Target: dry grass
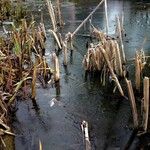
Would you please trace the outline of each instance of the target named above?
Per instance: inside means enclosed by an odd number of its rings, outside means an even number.
[[[13,25],[11,33],[7,35],[7,38],[1,37],[0,40],[0,136],[3,136],[5,134],[9,134],[13,135],[11,132],[9,127],[7,126],[8,122],[8,115],[12,107],[17,96],[23,97],[25,92],[28,98],[36,99],[36,81],[39,76],[42,78],[44,83],[47,84],[50,79],[51,81],[52,69],[48,65],[46,58],[44,57],[45,49],[45,44],[46,36],[44,24],[40,24],[37,28],[33,20],[29,25],[26,20],[22,20],[21,25],[17,28]],[[58,67],[59,63],[56,63],[57,68],[56,69],[57,74],[56,75],[57,81],[59,76]],[[26,92],[30,90],[32,92]]]

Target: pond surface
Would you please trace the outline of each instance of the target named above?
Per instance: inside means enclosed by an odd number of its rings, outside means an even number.
[[[116,150],[123,149],[132,132],[132,116],[129,101],[112,94],[112,90],[110,86],[103,88],[98,81],[86,81],[84,77],[84,70],[82,66],[83,55],[87,52],[85,46],[88,39],[80,35],[87,33],[89,27],[87,23],[86,30],[82,28],[74,40],[75,49],[73,53],[73,58],[69,56],[67,69],[63,67],[63,57],[61,53],[59,56],[61,72],[60,88],[56,89],[55,87],[48,87],[44,89],[38,85],[37,94],[37,100],[38,108],[34,107],[31,100],[18,101],[17,104],[18,108],[15,119],[13,123],[13,128],[16,135],[15,142],[15,150],[37,150],[39,140],[41,140],[44,150],[83,150],[84,148],[83,135],[81,129],[81,124],[84,119],[89,123],[89,129],[90,139],[92,146],[92,150]],[[108,0],[109,30],[109,34],[114,34],[116,23],[116,16],[124,13],[124,26],[127,37],[124,38],[125,51],[127,59],[133,58],[136,50],[142,47],[144,39],[146,38],[146,42],[144,44],[144,50],[147,55],[150,54],[150,8],[145,4],[130,1],[130,0],[123,1],[117,0]],[[81,0],[75,1],[65,1],[62,6],[62,9],[64,21],[66,23],[62,32],[65,34],[69,31],[73,32],[82,21],[94,8],[98,3],[98,1],[86,0],[84,2]],[[32,12],[35,16],[37,23],[40,19],[40,11],[42,11],[44,15],[44,21],[47,31],[50,27],[50,22],[46,7],[43,2],[37,1],[35,2],[29,2],[29,12],[32,7]],[[95,26],[104,30],[105,23],[104,8],[102,7],[92,16],[92,21]],[[50,55],[54,50],[54,44],[51,35],[48,33],[46,44],[47,49],[46,52],[46,58],[50,61]],[[52,107],[50,107],[50,101],[55,98],[59,101]],[[136,143],[130,149],[136,149]],[[132,79],[133,72],[131,72],[131,77]]]

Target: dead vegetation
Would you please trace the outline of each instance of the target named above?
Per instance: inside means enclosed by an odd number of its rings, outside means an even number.
[[[10,129],[7,125],[8,115],[11,111],[15,101],[16,97],[29,98],[35,101],[36,97],[36,84],[38,78],[42,84],[42,85],[47,85],[50,80],[55,81],[59,81],[59,63],[56,55],[53,53],[54,69],[50,68],[45,57],[44,58],[45,50],[45,45],[46,35],[45,31],[44,24],[41,23],[38,27],[35,27],[35,22],[33,21],[28,24],[26,20],[22,20],[21,24],[18,28],[13,25],[12,30],[8,36],[7,34],[7,38],[3,37],[0,38],[0,128],[1,132],[0,133],[1,137],[5,133],[13,135],[10,131]],[[52,77],[53,75],[54,73],[54,77]]]

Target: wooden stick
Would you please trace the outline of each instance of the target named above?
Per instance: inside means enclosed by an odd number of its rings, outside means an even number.
[[[84,121],[83,121],[81,125],[81,128],[84,135],[85,145],[85,150],[91,150],[92,148],[91,149],[91,144],[89,139],[88,126],[88,122]]]
[[[107,0],[105,0],[104,4],[105,2],[105,12],[106,24],[106,34],[108,34],[109,28],[108,18],[107,5]]]
[[[72,34],[72,39],[74,36],[80,29],[90,18],[100,6],[104,1],[105,0],[102,0],[96,7],[87,17],[77,28]]]
[[[149,79],[150,78],[146,77],[144,79],[144,90],[143,88],[144,92],[144,97],[143,108],[144,106],[143,115],[143,125],[144,131],[147,131],[148,122],[149,114],[149,99],[150,99],[149,95],[150,97],[149,92],[149,88],[150,86]]]
[[[132,112],[133,116],[134,128],[136,129],[137,128],[139,123],[138,118],[137,108],[136,105],[135,98],[133,90],[131,81],[126,79],[125,80],[127,84],[128,91],[129,97],[131,104]]]

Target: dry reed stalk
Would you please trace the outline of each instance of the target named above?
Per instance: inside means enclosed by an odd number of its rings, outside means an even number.
[[[89,139],[88,125],[88,122],[84,121],[83,121],[81,125],[81,128],[84,135],[85,145],[85,150],[92,150],[91,145],[91,143]]]
[[[55,53],[53,53],[52,58],[53,56],[54,68],[54,78],[55,82],[58,82],[60,79],[60,72],[59,65],[59,61]]]
[[[105,50],[104,50],[102,46],[99,46],[100,49],[107,63],[108,67],[113,79],[115,82],[121,95],[124,96],[124,93],[120,84],[117,77],[116,76],[111,65],[111,62],[109,60],[108,55]]]
[[[67,41],[64,41],[63,45],[64,57],[64,65],[67,66],[67,61],[68,63],[67,58]]]
[[[39,150],[43,150],[42,144],[40,139],[39,141]]]
[[[119,17],[117,17],[118,30],[119,34],[119,38],[121,47],[122,59],[123,63],[127,62],[126,61],[124,49],[124,46],[122,36],[121,23]]]
[[[61,41],[58,36],[53,30],[49,30],[53,35],[57,43],[59,48],[62,49],[62,47],[61,44],[62,46]]]
[[[145,77],[144,80],[144,87],[143,91],[144,89],[143,93],[144,91],[143,107],[143,123],[142,121],[144,131],[146,132],[147,130],[148,125],[149,113],[149,104],[150,96],[149,92],[150,86],[150,81],[148,77]]]
[[[51,0],[46,0],[47,5],[49,14],[51,19],[52,24],[54,32],[58,31],[57,30],[56,20],[54,11],[53,6],[51,2]]]
[[[131,104],[133,118],[134,126],[134,128],[138,128],[139,123],[138,118],[137,108],[136,105],[135,98],[133,90],[131,81],[126,79],[125,80],[127,85],[129,97]]]
[[[87,18],[84,19],[84,20],[76,29],[72,34],[72,39],[74,36],[80,29],[90,18],[101,5],[103,4],[104,0],[102,0],[96,7],[87,17]]]
[[[31,94],[32,96],[31,97],[34,101],[36,97],[36,85],[37,71],[37,65],[35,63],[33,70],[32,82],[31,91],[32,89]]]
[[[141,79],[141,69],[140,64],[141,66],[141,59],[140,61],[138,52],[136,52],[135,61],[135,80],[136,88],[139,92],[140,91]]]
[[[62,18],[61,13],[61,5],[60,0],[57,0],[56,2],[57,6],[58,18],[58,22],[61,28],[62,25],[63,26]]]
[[[108,17],[107,4],[107,0],[105,0],[104,5],[105,3],[105,13],[106,25],[106,34],[108,34],[109,28]]]
[[[123,76],[122,63],[120,51],[119,46],[117,42],[117,41],[112,42],[114,43],[114,47],[116,52],[115,51],[116,57],[115,61],[116,65],[115,70],[117,71],[118,70],[117,74],[121,76]]]

